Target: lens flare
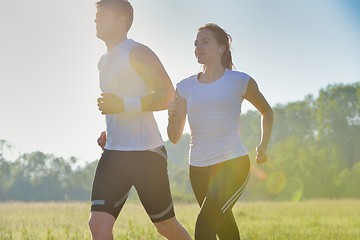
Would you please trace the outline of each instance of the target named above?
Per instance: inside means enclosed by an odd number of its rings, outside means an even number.
[[[252,168],[251,169],[251,173],[256,179],[261,180],[266,180],[267,176],[266,172],[264,170],[254,167]]]
[[[280,193],[285,188],[287,180],[286,176],[282,171],[278,171],[269,175],[266,182],[266,186],[268,191],[273,194]]]
[[[292,201],[299,201],[302,199],[304,191],[304,185],[301,179],[294,177],[290,177],[287,182],[286,189],[287,192],[289,196]]]

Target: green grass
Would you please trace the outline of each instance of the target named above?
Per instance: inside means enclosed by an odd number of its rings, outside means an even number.
[[[239,202],[234,206],[234,210],[243,240],[301,240],[323,239],[330,240],[348,239],[352,240],[360,239],[360,200],[318,200],[314,201],[294,202]],[[0,203],[0,240],[50,240],[91,239],[87,224],[89,216],[89,205],[85,203]],[[150,240],[155,239],[163,239],[157,233],[141,205],[134,203],[127,203],[119,217],[114,229],[115,240],[136,239]],[[175,208],[178,218],[193,236],[196,217],[199,209],[195,204],[175,204]]]

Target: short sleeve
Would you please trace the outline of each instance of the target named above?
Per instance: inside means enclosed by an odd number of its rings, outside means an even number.
[[[181,97],[182,98],[186,99],[185,98],[185,92],[183,84],[181,84],[181,82],[177,84],[176,85],[176,90]]]
[[[176,89],[179,94],[183,99],[187,99],[191,91],[191,88],[194,76],[191,76],[191,77],[181,80],[180,82],[176,84]]]
[[[240,75],[240,92],[242,96],[245,96],[247,89],[248,84],[251,77],[246,73],[241,72],[239,73]]]

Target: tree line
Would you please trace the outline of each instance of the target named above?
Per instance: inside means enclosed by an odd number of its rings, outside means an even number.
[[[266,164],[257,165],[254,160],[255,148],[259,141],[260,135],[260,116],[258,112],[250,110],[242,114],[240,127],[245,143],[249,150],[252,161],[251,176],[247,188],[242,197],[245,200],[288,200],[297,201],[305,199],[324,198],[360,198],[360,119],[360,82],[349,84],[334,84],[320,90],[317,97],[310,95],[306,96],[304,100],[277,105],[273,107],[275,115],[274,127],[268,152],[269,160]],[[0,140],[0,201],[83,201],[89,200],[92,181],[97,162],[96,160],[79,167],[76,156],[67,159],[38,151],[30,153],[21,154],[17,159],[11,161],[6,159],[3,153],[7,149],[11,148],[11,144],[5,140]],[[168,153],[168,168],[174,201],[195,201],[188,178],[188,155],[190,139],[189,134],[184,134],[182,140],[176,145],[166,142],[166,146]]]

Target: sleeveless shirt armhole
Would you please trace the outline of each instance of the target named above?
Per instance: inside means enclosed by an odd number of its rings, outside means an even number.
[[[105,55],[102,55],[99,60],[98,63],[97,68],[98,66],[98,68],[99,73],[102,69],[103,62],[105,57]]]
[[[139,75],[139,74],[133,67],[131,63],[130,56],[131,53],[134,49],[134,47],[142,43],[136,42],[136,41],[132,39],[128,39],[127,42],[128,46],[127,50],[128,60],[127,64],[128,63],[129,68],[134,74]]]

